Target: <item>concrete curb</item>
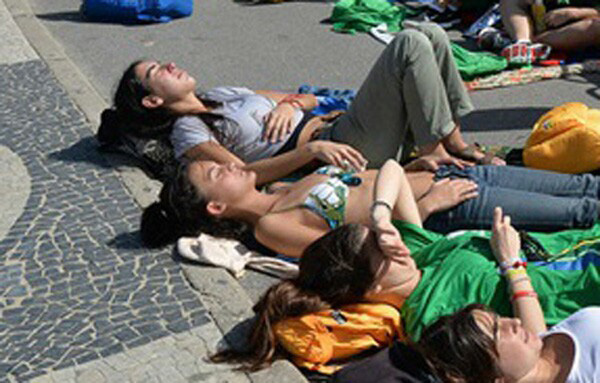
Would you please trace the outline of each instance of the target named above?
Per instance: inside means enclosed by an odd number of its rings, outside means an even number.
[[[60,44],[55,40],[42,23],[37,20],[27,0],[3,0],[18,27],[39,56],[48,66],[73,101],[85,115],[91,126],[98,126],[101,111],[109,106],[78,68],[69,58]],[[182,264],[184,273],[192,285],[199,293],[203,303],[210,313],[218,328],[230,338],[240,333],[233,328],[242,321],[252,316],[252,302],[240,284],[224,270]],[[160,183],[151,179],[137,167],[127,166],[108,156],[109,163],[117,168],[125,185],[138,204],[143,207],[154,201],[160,187]],[[274,364],[272,368],[248,375],[253,382],[306,382],[306,380],[292,364],[286,361],[281,361]]]

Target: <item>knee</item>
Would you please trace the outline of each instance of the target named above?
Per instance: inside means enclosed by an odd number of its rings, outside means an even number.
[[[424,34],[425,34],[434,46],[441,44],[449,43],[449,39],[446,32],[439,24],[435,23],[431,23],[427,22],[428,23],[420,23],[417,28]]]
[[[589,28],[590,36],[596,44],[600,43],[600,18],[595,18],[591,19],[587,19],[589,20]]]
[[[432,49],[431,41],[429,39],[424,33],[416,29],[408,28],[398,33],[396,37],[392,43],[393,47],[398,54],[402,53],[406,54],[407,53],[412,54],[425,51],[431,51]]]

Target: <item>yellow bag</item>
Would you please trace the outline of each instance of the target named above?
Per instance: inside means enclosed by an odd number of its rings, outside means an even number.
[[[536,122],[524,148],[523,157],[524,163],[528,167],[566,173],[579,173],[593,171],[600,168],[600,110],[592,109],[581,103],[573,102],[556,107],[545,114]]]
[[[378,303],[364,303],[343,306],[340,310],[327,310],[298,317],[285,319],[275,324],[274,328],[276,336],[279,342],[293,357],[293,362],[298,366],[328,374],[332,374],[341,368],[346,363],[347,359],[371,348],[382,348],[390,345],[394,339],[404,340],[399,311],[390,305]]]

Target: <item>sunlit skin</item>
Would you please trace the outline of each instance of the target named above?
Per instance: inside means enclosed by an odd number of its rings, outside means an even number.
[[[301,207],[310,191],[315,186],[331,177],[323,174],[312,174],[271,194],[259,191],[248,180],[257,178],[253,172],[243,172],[239,165],[221,164],[211,161],[194,161],[188,167],[188,177],[198,193],[208,201],[208,214],[242,221],[252,226],[259,241],[275,251],[291,256],[300,256],[303,250],[313,241],[326,233],[330,229],[327,223],[321,216]],[[425,207],[429,204],[432,208],[427,211],[410,213],[423,219],[436,210],[444,210],[459,203],[463,200],[477,196],[476,184],[469,180],[452,180],[452,184],[440,181],[434,184],[432,172],[417,172],[405,174],[400,168],[397,177],[404,191],[396,196],[393,204],[392,219],[406,220],[405,199],[417,201]],[[345,222],[366,224],[370,222],[370,204],[364,201],[372,201],[377,170],[368,170],[354,174],[362,179],[359,184],[351,187],[346,201]],[[222,172],[228,175],[226,179],[240,177],[237,181],[218,182],[217,177],[209,177],[208,169],[222,167]],[[449,188],[454,188],[455,194],[448,192]],[[400,188],[399,184],[391,188]]]
[[[539,368],[543,343],[540,337],[523,327],[520,319],[516,318],[501,317],[494,313],[480,310],[474,310],[472,314],[476,322],[482,331],[490,337],[495,340],[496,348],[498,355],[497,363],[507,381],[516,382],[533,373]]]
[[[222,214],[227,208],[247,202],[252,205],[253,196],[258,193],[255,188],[256,176],[256,172],[244,170],[239,166],[233,163],[223,164],[219,164],[213,161],[194,161],[188,167],[188,175],[192,184],[197,185],[202,185],[202,193],[209,198],[210,202],[207,208],[215,214]]]
[[[197,83],[195,78],[188,74],[188,72],[178,67],[172,62],[162,64],[156,61],[141,61],[134,69],[137,78],[141,83],[151,94],[142,100],[142,104],[148,108],[164,107],[178,114],[198,113],[208,111],[204,105],[197,97],[195,93]]]

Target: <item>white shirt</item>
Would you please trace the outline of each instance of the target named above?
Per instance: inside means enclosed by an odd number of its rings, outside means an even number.
[[[542,339],[552,334],[561,333],[570,337],[574,343],[575,349],[573,364],[570,372],[565,383],[600,383],[600,307],[588,307],[578,311],[553,327],[545,333],[541,334]]]

